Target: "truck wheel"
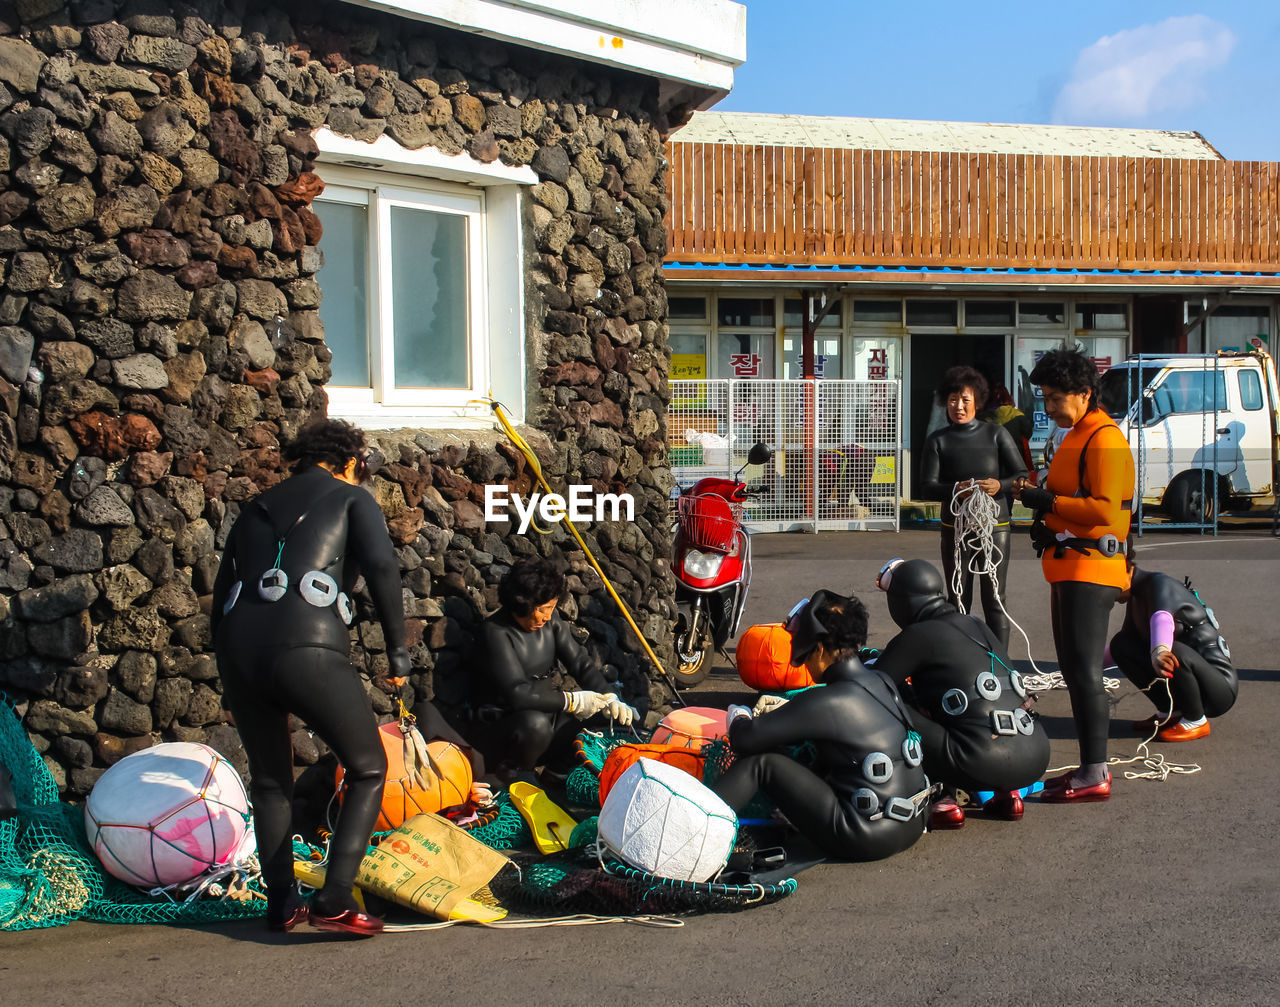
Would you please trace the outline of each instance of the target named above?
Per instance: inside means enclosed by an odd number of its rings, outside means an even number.
[[[1190,524],[1213,524],[1216,518],[1214,489],[1216,477],[1212,473],[1196,471],[1181,472],[1169,485],[1163,499],[1163,509],[1175,522]],[[1219,495],[1223,489],[1219,486]]]

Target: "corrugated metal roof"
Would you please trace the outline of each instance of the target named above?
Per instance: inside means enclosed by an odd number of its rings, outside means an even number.
[[[726,112],[712,111],[697,112],[671,139],[675,142],[692,142],[864,149],[1124,157],[1156,157],[1202,160],[1223,160],[1222,155],[1197,132],[1027,124],[981,123]]]

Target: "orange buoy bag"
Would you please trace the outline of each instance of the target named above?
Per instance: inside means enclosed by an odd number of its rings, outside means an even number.
[[[609,753],[600,774],[599,783],[599,797],[601,806],[619,777],[640,758],[651,759],[680,769],[701,781],[703,777],[704,757],[700,752],[681,746],[639,744],[618,746]]]
[[[698,751],[708,742],[725,736],[726,710],[698,707],[684,707],[674,710],[666,715],[655,729],[650,740],[652,744],[681,747]]]
[[[782,624],[763,624],[749,627],[739,640],[736,650],[736,663],[741,680],[748,686],[764,692],[783,692],[812,687],[815,683],[805,666],[792,667],[790,663],[791,653],[791,636]]]
[[[410,719],[381,725],[379,732],[387,757],[388,767],[382,803],[376,827],[379,832],[398,829],[408,819],[419,814],[431,814],[466,803],[469,799],[473,781],[471,764],[465,753],[456,744],[441,740],[426,742]],[[344,773],[341,766],[337,769],[336,782],[341,798]]]

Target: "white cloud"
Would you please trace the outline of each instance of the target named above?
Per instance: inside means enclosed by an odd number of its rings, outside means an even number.
[[[1128,29],[1103,37],[1080,52],[1069,78],[1056,97],[1053,113],[1054,122],[1088,125],[1135,125],[1152,114],[1189,108],[1202,99],[1205,74],[1225,64],[1237,40],[1226,26],[1205,15],[1173,16],[1158,23]]]

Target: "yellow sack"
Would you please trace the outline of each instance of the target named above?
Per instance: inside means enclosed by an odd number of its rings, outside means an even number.
[[[486,846],[449,821],[435,814],[419,814],[407,820],[365,856],[356,879],[359,887],[399,904],[441,919],[497,919],[505,915],[505,911],[474,902],[471,897],[510,862],[506,856]]]

